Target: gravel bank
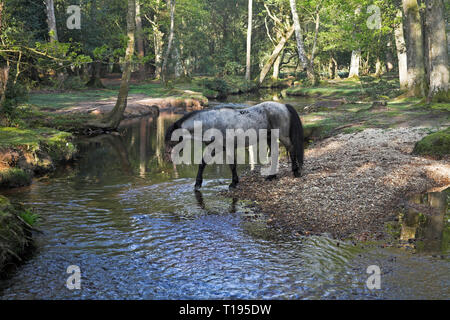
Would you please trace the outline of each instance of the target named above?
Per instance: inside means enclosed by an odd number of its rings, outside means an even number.
[[[413,194],[422,193],[432,188],[450,185],[450,162],[448,158],[438,161],[411,155],[415,143],[427,134],[427,130],[423,128],[401,128],[392,130],[374,129],[367,129],[360,133],[338,135],[319,142],[307,149],[305,153],[305,162],[301,178],[294,179],[290,170],[290,163],[281,162],[279,178],[274,181],[265,181],[258,170],[243,175],[238,190],[227,192],[227,195],[255,201],[258,209],[267,214],[269,223],[302,234],[320,234],[327,233],[336,238],[352,238],[360,240],[379,239],[385,236],[384,223],[393,219],[399,212],[407,197]]]

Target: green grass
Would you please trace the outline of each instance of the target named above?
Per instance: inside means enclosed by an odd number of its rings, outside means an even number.
[[[30,174],[19,168],[8,168],[0,171],[0,187],[3,188],[19,187],[29,185],[31,182],[31,174]]]
[[[27,146],[30,148],[34,148],[39,147],[40,143],[45,143],[51,145],[62,143],[67,143],[69,138],[72,136],[70,133],[59,131],[55,129],[49,128],[34,128],[34,129],[11,127],[0,127],[0,147],[6,147]]]

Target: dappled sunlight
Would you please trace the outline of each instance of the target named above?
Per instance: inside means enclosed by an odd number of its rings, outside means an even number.
[[[344,142],[340,141],[333,141],[323,146],[316,148],[310,149],[306,149],[305,152],[306,157],[319,157],[323,155],[337,150],[341,148],[344,144]]]

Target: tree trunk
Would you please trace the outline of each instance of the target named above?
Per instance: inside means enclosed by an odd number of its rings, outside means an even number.
[[[403,25],[402,19],[403,19],[402,11],[398,9],[397,15],[397,19],[399,19],[399,23],[396,26],[394,30],[395,39],[398,63],[400,87],[403,91],[407,89],[408,80],[407,73],[407,58],[406,45],[404,36]]]
[[[246,64],[246,68],[245,79],[250,82],[251,72],[251,48],[252,28],[252,8],[253,0],[248,0],[248,18],[247,39],[247,49]]]
[[[164,44],[163,41],[164,33],[159,30],[158,17],[161,15],[159,9],[161,0],[156,0],[156,9],[153,21],[146,17],[152,25],[153,37],[154,46],[155,64],[155,79],[160,79],[162,76],[162,66],[163,48]]]
[[[143,34],[142,23],[139,0],[137,0],[136,3],[136,36],[137,54],[139,58],[139,70],[138,68],[139,77],[141,80],[145,79],[145,65],[143,61],[145,55]]]
[[[407,57],[408,81],[408,90],[410,95],[418,97],[426,97],[427,85],[425,71],[424,57],[423,36],[421,20],[418,3],[417,0],[403,0],[403,11],[405,15],[405,29],[406,33]]]
[[[312,50],[310,64],[311,69],[315,68],[314,67],[314,61],[316,48],[318,35],[319,31],[320,21],[320,16],[319,12],[317,12],[315,24],[315,33],[314,37]]]
[[[296,0],[289,0],[290,4],[291,11],[293,19],[295,33],[296,37],[298,53],[299,55],[299,59],[302,65],[307,71],[307,76],[312,85],[317,85],[318,81],[318,78],[311,66],[310,62],[309,62],[305,52],[302,36],[302,32],[297,11],[296,4]]]
[[[0,110],[0,123],[2,117],[3,111],[3,107],[6,100],[6,93],[7,85],[9,74],[9,66],[7,61],[2,61],[4,60],[0,58]],[[3,31],[3,15],[4,3],[2,0],[0,3],[0,35]]]
[[[268,61],[264,66],[260,74],[259,81],[260,85],[264,80],[267,74],[270,70],[275,61],[278,57],[283,49],[287,41],[292,35],[294,32],[294,26],[291,26],[286,35],[281,37],[280,41],[273,51],[271,56]]]
[[[119,125],[123,117],[124,110],[126,110],[129,85],[129,81],[131,76],[131,63],[134,52],[135,44],[135,15],[136,11],[135,4],[135,0],[128,0],[127,23],[127,30],[128,42],[125,56],[125,60],[119,92],[116,104],[114,108],[106,117],[106,128],[111,129],[116,129]]]
[[[284,54],[284,51],[282,51],[282,53],[278,55],[278,56],[274,63],[273,68],[273,72],[272,79],[277,80],[279,78],[280,66],[282,62]]]
[[[90,79],[86,85],[87,86],[91,88],[104,88],[104,86],[101,80],[101,62],[96,61],[91,64],[92,69],[91,71],[91,75]]]
[[[361,50],[354,50],[352,51],[351,62],[350,67],[349,78],[354,77],[359,77],[359,69],[361,57]]]
[[[162,68],[162,79],[164,83],[166,82],[167,78],[167,66],[169,62],[168,61],[170,57],[171,53],[172,45],[174,37],[174,25],[175,5],[175,0],[170,0],[170,30],[169,35],[168,44],[164,58]]]
[[[181,58],[180,53],[177,46],[176,45],[174,50],[175,64],[175,78],[180,78],[184,71],[183,63],[181,62]]]
[[[387,72],[388,72],[392,71],[394,67],[393,60],[392,51],[391,53],[392,43],[390,39],[387,44],[386,53],[386,68]]]
[[[442,0],[426,0],[426,35],[429,40],[429,56],[428,54],[430,68],[429,73],[429,85],[428,100],[432,100],[442,102],[446,102],[450,101],[449,84],[448,49],[447,45],[446,24],[444,17],[444,4]]]
[[[58,41],[58,37],[57,33],[56,22],[54,6],[54,0],[45,0],[47,17],[47,21],[49,32],[51,42],[56,41]]]
[[[376,62],[376,66],[375,77],[381,77],[382,73],[382,65],[379,57],[377,57]]]

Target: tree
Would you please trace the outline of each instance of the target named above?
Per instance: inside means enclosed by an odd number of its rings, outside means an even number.
[[[9,64],[8,60],[5,61],[4,59],[0,58],[0,116],[3,110],[3,106],[6,100],[6,90],[9,77]],[[4,5],[4,1],[0,2],[0,34],[2,34],[3,30],[3,21]]]
[[[446,23],[444,17],[444,4],[442,0],[426,0],[426,9],[425,14],[426,18],[425,31],[428,40],[429,48],[428,56],[429,62],[429,85],[428,100],[445,101],[450,101],[449,88],[449,81],[448,52],[446,28]]]
[[[417,0],[402,0],[403,8],[403,12],[405,16],[405,27],[407,51],[407,63],[408,91],[409,95],[419,97],[426,97],[427,87],[426,76],[425,72],[423,38],[422,25],[419,7]]]
[[[398,9],[397,16],[397,22],[395,26],[394,31],[396,47],[398,62],[399,75],[400,87],[403,90],[407,89],[408,85],[407,62],[406,43],[405,43],[402,19],[403,19],[402,11]]]
[[[142,26],[141,9],[140,0],[136,0],[136,38],[137,50],[137,54],[140,60],[139,63],[139,76],[142,81],[145,77],[145,66],[143,60],[145,55],[144,46],[143,31]]]
[[[253,0],[248,0],[248,18],[247,39],[247,46],[246,67],[246,71],[245,78],[248,82],[250,80],[251,72],[251,48],[252,28],[252,8]]]
[[[55,13],[54,4],[54,0],[45,0],[47,17],[48,28],[51,41],[58,41],[58,37],[56,23]]]
[[[308,78],[312,85],[317,85],[318,81],[318,78],[311,66],[311,65],[306,55],[303,42],[302,33],[296,6],[296,0],[289,0],[290,4],[291,11],[294,24],[294,28],[296,37],[297,44],[297,48],[300,61],[304,68],[306,68]]]
[[[352,50],[349,74],[349,78],[355,77],[359,77],[359,70],[361,58],[361,49],[359,48],[355,50]],[[361,12],[361,8],[358,6],[355,10],[355,16],[359,16]],[[356,28],[356,24],[354,24],[355,30]]]
[[[270,70],[272,66],[279,56],[284,47],[286,43],[293,34],[294,32],[294,26],[292,26],[288,31],[286,35],[282,36],[280,41],[273,51],[269,59],[261,71],[259,78],[259,83],[261,84],[264,80],[267,74]]]
[[[131,64],[135,49],[135,17],[136,11],[135,0],[128,0],[127,19],[127,34],[128,38],[124,64],[120,87],[118,97],[114,108],[105,118],[99,126],[108,129],[116,129],[119,125],[123,117],[124,110],[126,110],[129,87],[129,82],[131,75]]]
[[[167,74],[168,62],[169,59],[171,54],[174,37],[174,33],[175,13],[175,0],[170,0],[170,27],[168,43],[166,51],[164,57],[162,68],[162,78],[163,82],[166,82],[167,78]]]

